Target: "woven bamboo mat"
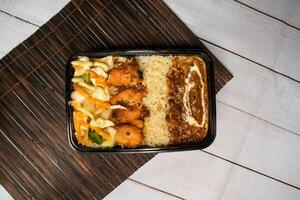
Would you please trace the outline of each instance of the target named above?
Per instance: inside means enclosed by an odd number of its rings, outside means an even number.
[[[208,51],[191,32],[172,12],[161,0],[149,1],[124,1],[85,1],[79,0],[70,3],[47,23],[29,38],[14,49],[0,61],[0,161],[0,182],[12,195],[16,199],[88,199],[92,198],[101,199],[111,191],[146,162],[156,154],[110,155],[88,155],[78,154],[70,148],[67,139],[65,119],[64,79],[65,75],[65,63],[72,54],[79,52],[107,49],[130,48],[153,48],[158,47],[179,48],[200,47]],[[219,90],[233,77],[214,57],[216,78],[216,90]]]

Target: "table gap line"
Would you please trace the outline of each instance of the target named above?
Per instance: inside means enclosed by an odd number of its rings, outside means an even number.
[[[277,74],[281,75],[286,78],[296,82],[299,83],[300,83],[300,81],[296,79],[284,74],[273,69],[265,65],[253,60],[233,51],[219,45],[209,41],[205,39],[198,36],[197,36],[199,40],[206,42],[214,46],[226,51],[239,57],[244,59],[257,65],[264,68]]]
[[[38,28],[40,28],[40,25],[38,25],[34,23],[24,19],[12,14],[1,9],[0,8],[0,13],[3,13],[7,15],[23,22],[29,24]]]
[[[300,31],[300,28],[291,24],[292,23],[289,23],[284,20],[274,16],[258,9],[254,7],[242,2],[238,0],[232,0],[250,9],[262,14],[268,17],[276,20],[284,24],[285,25],[297,30]]]
[[[299,136],[300,136],[300,134],[290,130],[278,125],[271,122],[267,120],[261,118],[257,116],[246,111],[240,109],[232,105],[231,105],[219,100],[215,100],[218,102],[224,105],[239,111],[245,114],[250,115],[250,116],[255,118],[256,119],[263,121],[269,124],[279,128],[288,132],[294,135]]]
[[[285,185],[289,186],[298,190],[300,190],[300,187],[294,185],[286,182],[279,179],[266,174],[250,168],[241,164],[237,163],[226,158],[224,158],[215,154],[202,149],[199,151],[201,151],[208,154],[212,156],[220,159],[227,162],[239,167],[247,170],[260,175],[281,183]]]
[[[176,198],[182,200],[186,199],[182,197],[180,197],[176,195],[160,189],[154,187],[141,182],[136,180],[129,177],[128,180],[129,180],[145,187],[149,188],[153,190],[156,190],[157,191],[165,194]]]
[[[247,170],[260,175],[281,183],[290,187],[294,188],[298,190],[300,190],[300,188],[299,187],[281,180],[279,179],[266,174],[258,171],[254,169],[252,169],[248,167],[230,160],[221,156],[219,156],[217,155],[202,149],[199,151],[202,151],[204,153],[209,154],[209,155],[222,160],[226,162],[230,163],[236,166]],[[128,179],[138,183],[155,190],[165,193],[180,199],[185,199],[181,197],[180,197],[162,190],[156,188],[152,186],[150,186],[146,184],[129,177]]]
[[[107,182],[113,186],[115,190],[115,188],[117,187],[110,183],[110,182],[112,179],[118,176],[123,172],[121,171],[117,171],[119,172],[115,172],[112,176],[108,178]],[[97,194],[100,189],[99,189],[95,191],[88,199],[90,199]],[[135,171],[139,170],[137,169],[133,172],[132,171],[132,175]],[[105,162],[109,163],[108,162],[107,159]],[[148,159],[147,163],[149,161]],[[145,164],[144,162],[143,166]],[[125,178],[124,182],[126,180]]]

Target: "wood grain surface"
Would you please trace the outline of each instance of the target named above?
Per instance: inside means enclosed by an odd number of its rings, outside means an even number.
[[[64,101],[65,103],[64,90],[65,64],[68,58],[75,53],[87,51],[101,51],[101,49],[136,48],[202,48],[208,52],[202,43],[193,34],[172,12],[162,1],[85,1],[80,0],[71,2],[60,12],[38,30],[29,38],[0,60],[0,91],[0,182],[15,199],[87,199],[92,198],[101,199],[146,162],[154,156],[154,154],[108,155],[88,155],[76,153],[68,144],[66,130]],[[232,77],[231,75],[212,54],[215,63],[216,91],[220,90]]]

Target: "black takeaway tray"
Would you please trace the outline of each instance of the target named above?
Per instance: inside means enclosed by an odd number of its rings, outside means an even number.
[[[88,53],[79,53],[71,57],[68,61],[66,67],[66,80],[65,78],[66,85],[65,89],[66,107],[66,116],[68,139],[71,147],[80,152],[85,153],[113,153],[117,154],[124,153],[152,153],[167,152],[178,151],[193,150],[202,149],[208,147],[214,141],[216,134],[216,112],[215,89],[214,66],[212,61],[210,57],[199,49],[157,49],[155,50],[102,50],[98,52]],[[106,149],[86,147],[78,144],[75,134],[73,120],[73,108],[67,104],[71,99],[70,95],[72,91],[72,84],[71,80],[74,72],[71,66],[71,61],[75,59],[78,56],[99,57],[103,57],[108,55],[127,56],[152,55],[196,55],[201,57],[206,63],[208,87],[209,119],[209,126],[208,131],[206,136],[203,140],[196,143],[187,144],[173,145],[158,147],[146,147],[142,146],[137,148],[130,149],[126,148],[116,147]]]

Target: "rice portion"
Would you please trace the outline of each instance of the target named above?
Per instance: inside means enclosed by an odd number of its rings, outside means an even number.
[[[157,146],[168,145],[170,141],[170,134],[166,120],[166,112],[168,104],[168,98],[167,100],[168,92],[167,79],[167,75],[172,65],[172,60],[173,56],[140,56],[136,57],[139,68],[143,73],[143,83],[147,88],[148,92],[146,96],[143,100],[144,105],[150,110],[150,116],[145,118],[145,122],[143,131],[144,133],[144,139],[143,144],[149,146],[153,147]]]

